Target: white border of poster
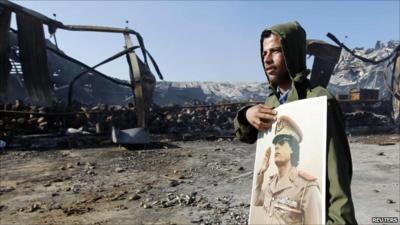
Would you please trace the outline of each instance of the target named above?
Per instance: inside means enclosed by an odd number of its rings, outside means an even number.
[[[303,171],[315,178],[319,186],[321,205],[321,216],[322,224],[325,224],[326,219],[325,215],[326,165],[326,148],[327,116],[327,96],[306,99],[284,104],[276,108],[278,120],[282,116],[286,116],[292,119],[298,126],[302,133],[302,139],[299,145],[300,152],[299,157],[299,163],[297,167],[297,171]],[[275,135],[277,122],[275,122],[269,130],[265,132],[259,132],[257,141],[256,156],[253,175],[253,181],[250,207],[249,224],[268,224],[268,215],[263,206],[254,206],[255,196],[256,178],[263,162],[265,150],[269,148],[272,150],[269,162],[269,166],[264,175],[264,181],[262,186],[262,190],[266,190],[270,178],[279,171],[275,165],[274,146],[272,142]]]

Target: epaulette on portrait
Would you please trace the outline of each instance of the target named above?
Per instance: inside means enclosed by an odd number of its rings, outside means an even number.
[[[302,178],[307,181],[315,181],[317,178],[303,171],[299,170],[298,173],[298,175]]]

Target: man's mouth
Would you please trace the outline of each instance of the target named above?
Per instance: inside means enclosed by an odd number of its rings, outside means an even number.
[[[276,68],[272,66],[270,67],[266,67],[265,70],[268,74],[269,73],[275,71],[276,69]]]

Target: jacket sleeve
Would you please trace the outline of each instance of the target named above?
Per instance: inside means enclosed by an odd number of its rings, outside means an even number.
[[[302,224],[321,224],[322,220],[321,201],[321,194],[317,185],[312,185],[314,186],[309,186],[306,190],[303,203],[304,219],[304,223]]]
[[[245,114],[248,108],[249,108],[254,105],[249,105],[240,109],[237,114],[234,120],[234,129],[236,137],[241,141],[246,143],[253,144],[257,139],[258,131],[253,126],[249,124],[245,117]]]
[[[327,150],[328,148],[327,157],[327,186],[326,199],[327,209],[326,216],[327,224],[357,224],[355,217],[350,185],[351,185],[352,171],[352,164],[349,145],[345,131],[345,126],[343,114],[342,114],[339,103],[334,98],[328,100],[327,131]]]

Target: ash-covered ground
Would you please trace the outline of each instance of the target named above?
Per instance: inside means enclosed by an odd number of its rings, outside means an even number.
[[[144,149],[130,150],[116,146],[103,148],[32,151],[3,150],[0,155],[0,224],[110,224],[246,224],[248,218],[252,179],[252,173],[256,146],[246,144],[230,139],[221,139],[213,141],[200,140],[183,142],[164,139],[159,143],[148,146]],[[396,135],[355,136],[350,138],[354,172],[352,188],[357,220],[361,224],[371,224],[371,217],[400,216],[399,200],[399,147],[400,137]]]

